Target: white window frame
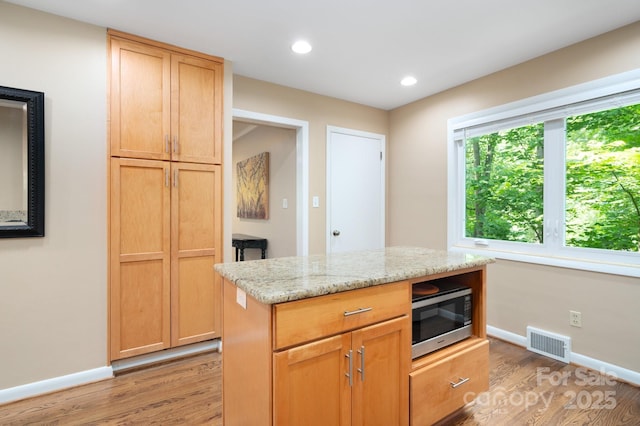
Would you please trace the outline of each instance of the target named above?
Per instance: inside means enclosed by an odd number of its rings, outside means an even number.
[[[640,277],[640,252],[618,252],[594,249],[565,247],[563,226],[565,193],[563,185],[557,185],[558,180],[564,182],[565,143],[554,144],[552,150],[545,146],[544,223],[545,243],[537,244],[467,238],[465,233],[465,161],[464,136],[477,129],[479,133],[486,133],[493,128],[502,130],[505,122],[520,126],[546,120],[545,137],[564,137],[564,120],[560,117],[582,113],[580,103],[588,104],[587,110],[592,111],[597,99],[640,89],[640,69],[624,73],[469,114],[448,120],[448,217],[447,233],[449,250],[466,252],[504,259],[635,277]],[[603,107],[612,104],[612,100],[603,100]]]

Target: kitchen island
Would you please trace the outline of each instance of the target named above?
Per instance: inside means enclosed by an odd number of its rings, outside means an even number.
[[[225,425],[351,425],[383,425],[430,424],[471,401],[469,396],[488,389],[488,344],[485,330],[486,266],[492,259],[473,255],[411,247],[393,247],[384,249],[328,255],[279,258],[215,265],[215,270],[223,280],[223,413]],[[411,288],[416,283],[450,277],[473,289],[473,332],[470,338],[417,359],[411,360]],[[466,373],[464,386],[456,385]],[[433,382],[433,378],[443,382],[446,386]]]

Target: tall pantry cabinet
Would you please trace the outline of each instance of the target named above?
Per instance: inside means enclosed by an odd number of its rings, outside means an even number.
[[[108,35],[110,57],[109,78],[109,311],[110,359],[115,360],[219,337],[221,318],[221,286],[214,275],[213,264],[222,261],[222,187],[221,176],[223,61],[218,58],[110,30]]]

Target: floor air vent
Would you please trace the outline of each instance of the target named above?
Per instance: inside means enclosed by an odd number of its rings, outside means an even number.
[[[541,354],[566,363],[570,363],[571,342],[570,337],[560,335],[531,327],[527,326],[527,349],[533,352]]]

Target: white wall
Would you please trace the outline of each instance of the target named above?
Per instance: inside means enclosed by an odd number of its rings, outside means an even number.
[[[105,366],[107,359],[106,181],[106,36],[105,29],[65,19],[0,2],[0,85],[45,92],[45,216],[46,237],[40,238],[0,239],[0,377],[0,390],[24,384]]]

